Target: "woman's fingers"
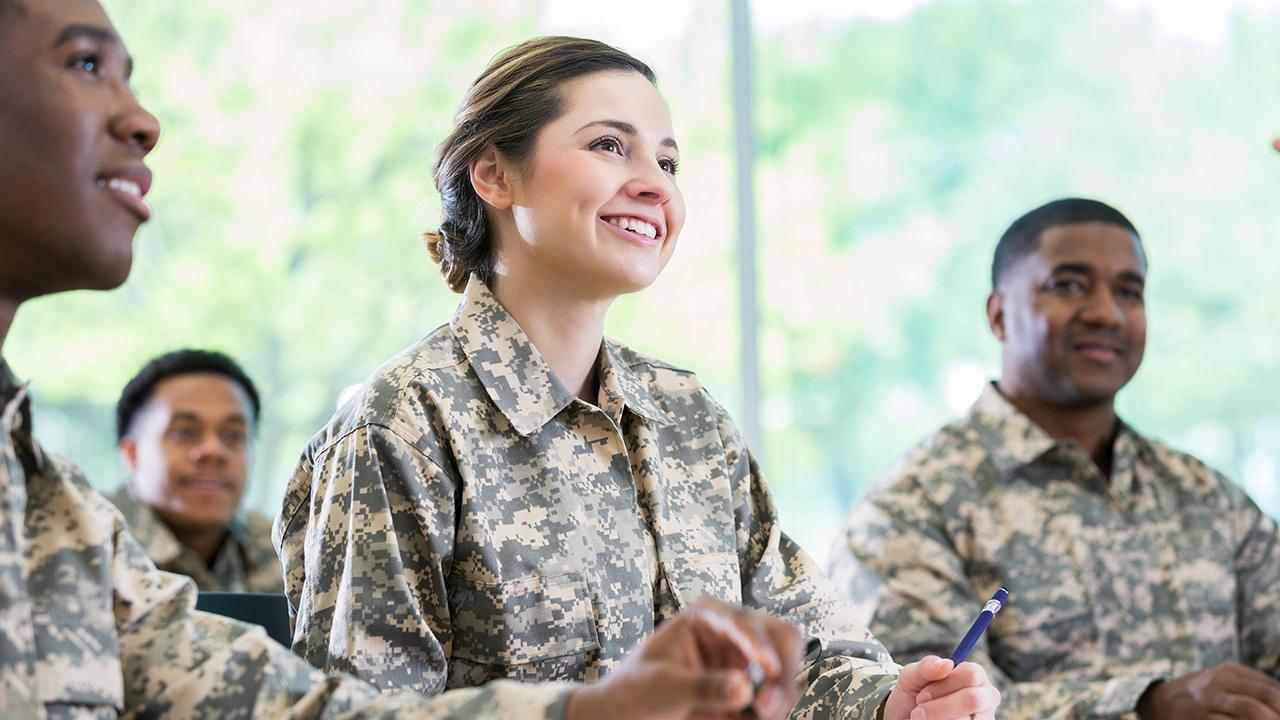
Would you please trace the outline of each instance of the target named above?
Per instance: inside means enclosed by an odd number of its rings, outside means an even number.
[[[976,687],[966,687],[928,702],[919,703],[910,716],[910,720],[968,720],[971,715],[982,716],[992,714],[1000,701],[999,692],[992,686],[984,685]]]
[[[975,663],[962,663],[953,670],[946,678],[928,685],[917,694],[917,703],[923,703],[935,698],[939,698],[969,687],[979,687],[990,683],[983,667]]]

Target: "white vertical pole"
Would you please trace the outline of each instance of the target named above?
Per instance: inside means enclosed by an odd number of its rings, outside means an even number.
[[[749,447],[758,458],[763,454],[762,435],[759,408],[760,404],[757,329],[758,324],[756,260],[754,170],[755,132],[753,120],[753,95],[752,42],[749,0],[730,0],[732,24],[732,45],[733,109],[736,167],[736,200],[739,249],[737,254],[739,287],[738,310],[740,329],[739,358],[742,382],[742,412],[739,423]]]

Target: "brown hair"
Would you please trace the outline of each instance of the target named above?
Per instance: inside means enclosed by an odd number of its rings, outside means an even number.
[[[470,162],[491,146],[512,162],[521,163],[530,156],[539,130],[562,114],[564,103],[558,88],[567,81],[601,71],[635,71],[656,84],[654,72],[644,63],[622,51],[596,40],[550,35],[529,40],[499,53],[470,87],[456,115],[454,129],[440,145],[433,171],[434,181],[441,198],[442,219],[438,230],[424,235],[432,259],[439,264],[450,288],[461,293],[472,273],[488,284],[493,270],[492,244],[483,203],[470,182]]]

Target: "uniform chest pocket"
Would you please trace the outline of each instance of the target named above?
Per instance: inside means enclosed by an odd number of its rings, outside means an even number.
[[[715,553],[706,555],[669,558],[661,561],[661,566],[679,607],[686,607],[702,597],[710,596],[722,601],[736,604],[742,602],[741,576],[737,556],[732,553]]]
[[[1012,600],[995,620],[989,632],[990,653],[996,664],[1016,682],[1041,680],[1065,673],[1074,673],[1102,666],[1095,616],[1088,603],[1087,591],[1078,578],[1067,576],[1043,583],[1027,582],[1022,587],[1010,586]]]
[[[595,612],[589,587],[580,573],[573,572],[551,577],[534,577],[494,584],[482,583],[459,577],[451,579],[449,592],[453,631],[449,687],[471,686],[499,678],[523,680],[576,680],[590,653],[599,649]]]
[[[1197,545],[1194,532],[1184,532],[1175,538],[1165,563],[1171,581],[1159,587],[1173,587],[1173,597],[1169,602],[1176,610],[1170,613],[1171,628],[1165,631],[1171,635],[1186,635],[1194,652],[1193,664],[1198,667],[1209,667],[1225,662],[1234,662],[1241,656],[1240,635],[1241,619],[1238,613],[1237,597],[1244,593],[1238,586],[1234,571],[1235,557],[1232,546],[1224,539],[1213,536],[1210,530],[1200,531],[1206,537]],[[1209,528],[1212,520],[1206,519],[1200,527]]]
[[[96,597],[79,598],[65,593],[42,599],[33,609],[32,616],[37,653],[36,674],[40,694],[46,704],[53,707],[61,706],[90,717],[115,717],[124,710],[122,676],[115,622],[111,609],[94,602]]]

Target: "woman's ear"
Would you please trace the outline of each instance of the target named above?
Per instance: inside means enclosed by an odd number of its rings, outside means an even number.
[[[513,203],[511,176],[512,167],[494,147],[490,146],[470,162],[469,167],[470,179],[474,190],[483,201],[494,209],[503,210],[508,209]]]

